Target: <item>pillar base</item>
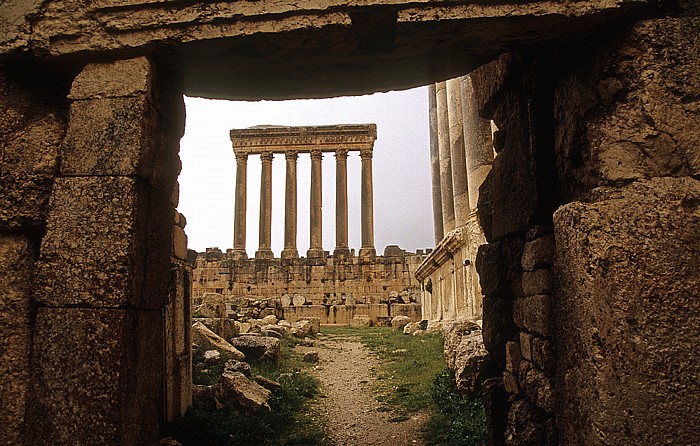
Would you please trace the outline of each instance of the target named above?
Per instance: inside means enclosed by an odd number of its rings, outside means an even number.
[[[325,257],[325,253],[323,249],[321,248],[310,248],[307,252],[307,258],[323,258]]]
[[[284,249],[281,253],[281,258],[284,259],[296,259],[299,257],[298,250],[296,249]]]
[[[274,258],[274,254],[271,249],[263,249],[256,251],[255,258],[258,259],[272,259]]]
[[[234,248],[232,252],[232,256],[233,260],[244,260],[248,258],[247,253],[245,249],[236,249]]]
[[[333,253],[333,257],[337,259],[347,259],[351,257],[351,252],[349,248],[347,247],[336,247]]]
[[[370,260],[376,257],[376,249],[373,247],[361,247],[359,251],[358,256],[361,260],[362,259]]]

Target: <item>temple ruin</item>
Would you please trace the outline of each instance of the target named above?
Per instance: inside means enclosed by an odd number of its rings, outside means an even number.
[[[436,273],[447,280],[455,253],[455,277],[467,259],[475,265],[483,298],[483,338],[490,357],[483,393],[489,427],[489,445],[694,445],[700,437],[700,362],[697,355],[700,276],[700,71],[698,67],[700,7],[696,1],[609,0],[469,2],[465,1],[241,2],[23,0],[3,3],[0,13],[0,371],[0,437],[9,445],[157,445],[163,423],[181,416],[190,403],[190,263],[186,249],[185,221],[178,213],[178,145],[185,123],[183,94],[220,99],[291,99],[363,94],[439,83],[469,74],[474,93],[473,106],[481,119],[493,122],[491,168],[478,189],[478,204],[466,206],[464,182],[452,174],[454,219],[464,223],[474,209],[486,241],[476,252],[452,249],[449,199],[442,203],[444,254],[435,254]],[[449,194],[440,169],[441,201]],[[466,189],[472,196],[468,166]]]
[[[274,299],[280,302],[279,317],[292,321],[305,317],[318,317],[322,324],[385,324],[394,316],[401,315],[420,321],[420,286],[413,275],[423,258],[423,253],[407,253],[396,246],[387,247],[383,256],[377,256],[374,241],[372,152],[376,135],[376,124],[296,127],[266,126],[231,130],[230,135],[237,163],[233,249],[225,253],[212,248],[198,257],[194,272],[192,297],[197,304],[206,293],[220,293],[231,309],[247,305],[246,299]],[[247,159],[250,154],[259,154],[262,165],[259,222],[259,248],[249,260],[246,250]],[[297,159],[300,154],[309,154],[311,161],[310,246],[305,256],[300,257],[297,248]],[[324,153],[333,153],[336,161],[335,194],[336,214],[336,246],[331,255],[322,245],[322,159]],[[274,154],[282,154],[286,162],[284,234],[284,249],[277,259],[271,248],[272,192],[272,161]],[[347,156],[356,150],[361,156],[361,246],[357,255],[348,245],[348,215]]]

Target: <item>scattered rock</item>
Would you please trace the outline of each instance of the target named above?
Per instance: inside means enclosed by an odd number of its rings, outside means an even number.
[[[391,327],[395,330],[403,330],[405,326],[407,326],[411,321],[411,319],[407,316],[396,316],[391,319]]]
[[[224,296],[218,293],[204,293],[201,305],[194,309],[193,314],[205,318],[222,319],[226,317],[226,313]]]
[[[458,390],[464,395],[470,397],[476,397],[480,394],[483,377],[482,368],[486,360],[487,351],[484,345],[482,331],[480,326],[470,321],[457,321],[444,324],[444,350],[447,366],[455,372],[456,385]]]
[[[239,334],[245,334],[249,332],[251,328],[251,324],[247,322],[243,322],[235,321],[238,331]]]
[[[225,371],[220,378],[217,384],[213,386],[213,394],[217,409],[241,409],[250,412],[271,411],[268,401],[271,395],[270,391],[255,382],[248,379],[244,374],[237,372]]]
[[[238,372],[243,374],[247,377],[251,378],[251,368],[249,364],[245,362],[240,361],[231,359],[226,362],[224,366],[224,371]]]
[[[270,325],[275,325],[279,322],[276,316],[272,314],[265,316],[261,318],[261,326]]]
[[[309,351],[304,354],[302,360],[304,362],[311,362],[315,363],[319,361],[319,353],[316,351]]]
[[[277,325],[266,325],[261,327],[261,334],[264,336],[274,337],[279,339],[285,336],[289,331],[289,329],[285,327]]]
[[[403,333],[408,335],[412,335],[419,330],[421,330],[420,326],[420,322],[409,322],[403,329]]]
[[[159,446],[183,446],[178,441],[171,437],[160,438]]]
[[[275,392],[281,390],[282,386],[281,384],[275,381],[266,378],[260,375],[256,375],[254,378],[254,381],[271,392]]]
[[[242,360],[245,359],[245,355],[225,340],[210,330],[200,322],[195,322],[192,326],[191,337],[192,335],[192,342],[204,349],[209,350],[217,350],[232,359]]]
[[[216,410],[216,404],[214,399],[213,390],[213,386],[199,385],[193,385],[192,390],[192,404],[194,408],[206,411],[211,412]]]
[[[215,350],[208,350],[204,352],[204,364],[207,365],[211,365],[221,360],[221,354],[219,351]]]
[[[244,335],[231,340],[233,346],[242,352],[250,360],[257,360],[268,361],[277,364],[280,358],[280,340],[276,338],[267,336],[254,336]]]

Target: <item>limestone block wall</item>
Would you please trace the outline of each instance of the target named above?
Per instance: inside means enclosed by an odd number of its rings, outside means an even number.
[[[698,436],[697,410],[699,369],[691,339],[698,339],[698,253],[698,139],[700,79],[696,68],[697,28],[697,12],[687,12],[685,17],[644,20],[602,42],[587,42],[571,50],[570,57],[549,58],[547,54],[511,53],[471,73],[477,87],[481,115],[493,119],[498,129],[493,139],[498,154],[481,190],[478,212],[488,243],[479,249],[477,262],[484,298],[484,340],[491,357],[494,378],[487,383],[484,396],[489,418],[490,444],[605,445],[636,441],[642,444],[693,444]]]
[[[317,259],[253,259],[235,260],[232,251],[225,254],[217,249],[209,249],[204,253],[200,253],[197,259],[197,266],[193,273],[193,297],[195,301],[206,293],[213,292],[225,295],[227,303],[233,303],[242,299],[275,299],[280,302],[285,318],[293,320],[302,317],[320,317],[323,323],[334,324],[350,324],[355,316],[369,317],[375,323],[398,314],[407,314],[419,321],[420,287],[414,275],[425,255],[406,253],[401,250],[392,256],[377,256],[370,261],[362,260],[355,256],[344,259],[325,258]],[[395,307],[396,314],[392,314],[392,305],[409,305],[405,308]]]

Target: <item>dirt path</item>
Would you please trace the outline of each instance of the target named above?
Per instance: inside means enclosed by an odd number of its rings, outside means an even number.
[[[325,336],[317,342],[316,347],[297,347],[304,351],[318,351],[320,360],[315,372],[322,383],[325,398],[321,398],[316,408],[328,421],[329,435],[337,446],[370,446],[374,445],[405,446],[422,446],[421,427],[426,417],[421,414],[403,422],[390,422],[391,412],[378,412],[379,404],[372,392],[372,387],[378,362],[362,344],[346,337]]]

